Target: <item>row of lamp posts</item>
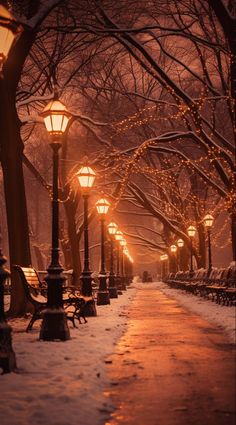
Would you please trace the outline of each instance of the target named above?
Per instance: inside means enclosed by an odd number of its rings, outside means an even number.
[[[51,261],[45,279],[48,289],[47,304],[47,308],[44,313],[40,334],[40,339],[49,341],[52,340],[68,340],[70,335],[65,312],[63,306],[63,286],[65,279],[63,272],[63,268],[59,261],[59,210],[58,187],[59,151],[62,145],[64,134],[67,128],[71,116],[64,104],[57,99],[54,99],[46,106],[41,114],[43,118],[48,133],[53,154],[53,175],[52,198],[52,238]],[[92,186],[95,179],[95,173],[91,168],[85,165],[79,171],[76,175],[82,190],[84,205],[84,264],[81,276],[82,286],[81,291],[84,296],[92,297],[92,279],[89,264],[88,216],[88,206],[89,190]],[[97,305],[109,304],[112,291],[115,292],[113,275],[113,270],[111,271],[110,280],[111,295],[109,293],[106,283],[107,279],[105,265],[105,218],[109,208],[110,204],[105,198],[101,198],[96,204],[97,211],[100,217],[101,229],[101,267],[99,277],[99,287],[97,299]],[[95,303],[89,302],[86,314],[92,316],[96,315],[96,310]],[[115,236],[115,238],[120,241],[121,245],[127,245],[119,230]],[[123,259],[121,262],[123,268]]]
[[[211,241],[211,230],[213,223],[214,219],[212,215],[208,213],[203,219],[203,223],[206,231],[207,237],[208,261],[208,276],[212,269],[212,264]],[[170,251],[173,256],[175,263],[176,268],[178,269],[178,263],[181,264],[181,250],[184,245],[183,239],[178,239],[177,245],[174,244],[170,246]],[[190,243],[190,265],[189,270],[190,276],[194,274],[193,261],[193,240],[195,236],[196,232],[196,228],[191,224],[187,229],[188,234]],[[168,254],[163,254],[160,256],[161,264],[161,277],[166,276],[167,272],[167,266]],[[178,247],[179,249],[179,261],[177,261]]]
[[[53,173],[52,196],[52,229],[51,260],[45,279],[48,288],[47,295],[47,307],[44,314],[40,334],[40,339],[45,340],[68,340],[70,336],[69,330],[63,305],[63,286],[65,279],[63,272],[63,268],[59,261],[59,214],[58,179],[59,151],[62,145],[64,134],[68,126],[71,115],[63,103],[61,103],[58,99],[54,99],[47,105],[42,114],[43,119],[50,138],[50,144],[53,154]],[[15,355],[11,343],[11,328],[7,322],[4,311],[4,283],[9,276],[9,272],[5,268],[6,259],[0,249],[0,366],[4,372],[11,372],[16,366]],[[84,265],[81,277],[82,285],[82,295],[92,296],[92,280],[89,265],[88,236],[88,190],[92,185],[96,174],[88,167],[82,167],[77,177],[83,190],[84,208]],[[0,5],[0,78],[3,79],[2,68],[15,41],[23,29],[4,6]],[[105,215],[109,207],[109,203],[103,199],[98,201],[96,206],[101,219],[101,263],[99,293],[99,298],[102,304],[109,301],[105,294],[106,290],[105,252],[104,247],[104,229]],[[96,315],[95,305],[90,304],[90,315]],[[112,289],[112,270],[110,273],[110,285]]]
[[[53,99],[45,108],[41,114],[44,120],[50,139],[50,145],[53,151],[53,189],[52,212],[52,250],[51,263],[48,269],[48,273],[45,279],[48,286],[48,298],[47,309],[45,312],[40,333],[40,339],[45,340],[67,340],[70,336],[67,322],[63,305],[62,292],[64,280],[63,269],[59,262],[59,220],[58,179],[58,161],[59,157],[58,153],[62,144],[63,136],[65,132],[71,116],[63,103],[57,99]],[[95,172],[85,164],[76,175],[78,179],[82,191],[84,207],[84,264],[81,277],[82,285],[82,295],[92,297],[92,281],[91,272],[89,264],[89,246],[88,223],[88,205],[89,191],[93,185],[95,178]],[[96,208],[100,218],[101,234],[101,266],[99,274],[99,287],[97,295],[97,305],[104,305],[110,303],[110,295],[107,286],[107,277],[105,257],[105,219],[111,204],[103,197],[96,202]],[[88,303],[86,314],[89,316],[95,316],[96,312],[95,301]],[[119,231],[115,235],[116,239],[118,234],[119,239]],[[124,239],[122,235],[121,246]]]

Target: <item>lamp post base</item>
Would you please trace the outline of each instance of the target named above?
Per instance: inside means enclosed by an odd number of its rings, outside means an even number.
[[[118,274],[116,277],[116,283],[117,291],[118,295],[122,295],[123,293],[121,289],[121,278]]]
[[[0,368],[2,369],[3,373],[9,373],[17,369],[16,363],[16,359],[15,354],[12,347],[12,339],[11,335],[12,329],[10,325],[9,326],[7,322],[1,320],[0,325]]]
[[[115,278],[114,274],[110,274],[109,279],[109,289],[108,287],[109,293],[109,297],[112,298],[116,298],[118,297],[117,288],[115,284]]]
[[[97,313],[95,301],[93,298],[91,301],[88,301],[83,309],[83,313],[85,317],[96,317],[97,315]]]
[[[53,341],[58,340],[65,341],[70,339],[70,335],[65,311],[62,308],[54,309],[47,308],[43,314],[43,319],[41,327],[39,339],[46,341]]]
[[[109,291],[101,291],[99,290],[97,294],[97,305],[105,305],[110,304],[110,302]]]
[[[54,265],[50,265],[47,270],[49,274],[44,278],[47,283],[47,306],[42,313],[43,317],[42,325],[41,326],[39,339],[47,341],[61,340],[64,341],[70,339],[70,334],[67,322],[66,314],[63,305],[63,286],[65,279],[64,275],[62,274],[62,270],[63,270],[59,264]]]
[[[90,271],[88,272],[82,272],[80,279],[82,283],[82,286],[81,291],[82,295],[86,297],[87,296],[91,297],[93,296],[92,289],[92,280],[91,273]],[[97,316],[97,314],[95,300],[93,299],[86,304],[83,310],[84,315],[87,317],[93,317]]]
[[[107,278],[105,274],[103,274],[99,276],[99,289],[97,293],[97,305],[103,305],[110,304],[109,290],[108,292],[106,281],[107,283]]]
[[[122,283],[122,280],[120,284],[120,288],[122,291],[126,291],[127,290],[126,285],[124,281]]]
[[[118,298],[118,294],[117,289],[116,287],[109,287],[109,297],[112,298]]]

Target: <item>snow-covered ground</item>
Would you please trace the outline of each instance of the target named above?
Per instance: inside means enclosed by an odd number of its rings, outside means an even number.
[[[111,300],[111,305],[97,307],[98,317],[88,318],[88,323],[80,325],[74,330],[69,323],[71,334],[71,340],[64,342],[44,342],[38,340],[40,321],[35,322],[33,331],[28,334],[24,332],[30,318],[10,321],[13,331],[13,345],[17,359],[18,372],[0,376],[1,393],[0,414],[0,425],[104,425],[113,409],[110,399],[104,394],[104,389],[110,385],[106,374],[106,359],[114,350],[114,346],[126,328],[128,320],[127,313],[131,301],[137,290],[146,287],[153,287],[159,289],[169,297],[174,298],[183,306],[200,315],[226,332],[230,341],[234,342],[235,328],[235,308],[221,306],[179,290],[171,289],[162,282],[143,284],[136,281],[132,286],[117,299]]]
[[[70,323],[71,340],[64,342],[46,342],[38,340],[40,321],[35,322],[33,331],[26,333],[25,329],[29,320],[23,319],[12,320],[9,322],[13,329],[13,346],[17,359],[18,373],[5,374],[0,376],[1,397],[0,410],[0,425],[97,425],[104,424],[113,408],[103,392],[107,384],[106,371],[106,357],[113,352],[116,341],[126,329],[127,317],[126,311],[136,290],[132,288],[123,293],[118,299],[111,300],[111,304],[97,307],[98,316],[88,318],[88,323],[79,325],[77,329],[73,329]]]

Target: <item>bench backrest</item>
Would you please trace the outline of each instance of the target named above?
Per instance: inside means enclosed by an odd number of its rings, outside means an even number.
[[[34,268],[26,267],[21,267],[22,272],[23,270],[24,276],[29,286],[33,287],[35,289],[40,289],[41,282],[40,281],[39,277],[36,272]]]
[[[46,303],[46,297],[43,296],[40,291],[41,287],[41,283],[39,279],[38,275],[35,269],[31,267],[22,267],[18,265],[13,265],[14,269],[19,273],[23,286],[26,296],[31,303],[33,302],[40,303]]]

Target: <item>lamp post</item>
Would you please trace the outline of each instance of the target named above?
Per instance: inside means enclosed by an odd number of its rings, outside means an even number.
[[[117,224],[113,222],[110,222],[107,227],[108,228],[108,232],[110,236],[110,265],[109,284],[109,294],[110,298],[117,298],[118,296],[117,289],[115,281],[114,266],[114,236],[118,228]]]
[[[129,253],[129,251],[127,247],[127,245],[126,244],[123,248],[124,260],[125,279],[125,282],[126,286],[130,284],[132,280],[131,279],[131,275],[132,275],[131,271],[132,265],[133,260]]]
[[[203,221],[204,225],[207,232],[208,244],[208,275],[209,275],[212,269],[212,262],[211,245],[211,230],[213,223],[214,219],[212,215],[207,213],[203,219]]]
[[[4,373],[9,373],[16,369],[16,358],[12,346],[12,328],[7,322],[4,310],[4,282],[10,275],[9,271],[4,266],[7,260],[3,255],[0,248],[0,367]],[[2,68],[15,41],[23,30],[21,26],[14,18],[8,10],[2,5],[0,5],[0,78],[3,79]]]
[[[84,220],[83,224],[84,230],[84,261],[83,270],[80,278],[82,283],[81,292],[83,296],[92,297],[92,281],[91,272],[89,264],[89,243],[88,220],[88,204],[89,192],[93,185],[95,178],[95,172],[91,168],[87,166],[83,166],[76,174],[81,188],[84,204]],[[91,303],[87,303],[86,307],[85,316],[97,316],[95,303],[94,301]]]
[[[193,237],[194,237],[196,232],[196,228],[192,225],[188,227],[187,232],[190,239],[190,268],[189,273],[190,271],[190,276],[192,276],[194,271],[193,268],[193,248],[192,243]]]
[[[126,278],[125,274],[124,259],[124,248],[126,247],[127,243],[125,239],[123,238],[119,241],[121,248],[121,290],[126,290]]]
[[[130,254],[128,252],[128,255],[126,254],[128,261],[129,261],[128,266],[129,271],[128,278],[128,282],[129,284],[132,283],[133,277],[133,265],[134,261]]]
[[[181,271],[182,269],[183,262],[182,259],[182,249],[184,245],[184,241],[182,239],[178,239],[177,241],[177,245],[179,249],[179,257],[178,255],[179,261],[179,267]]]
[[[63,275],[63,268],[59,262],[59,211],[58,188],[58,175],[59,149],[61,148],[63,136],[71,116],[63,103],[56,99],[54,99],[46,106],[41,114],[44,120],[45,125],[49,135],[50,143],[53,153],[53,193],[52,202],[52,239],[51,262],[47,270],[48,273],[44,280],[47,282],[47,307],[43,315],[43,319],[40,334],[40,339],[49,341],[56,340],[68,340],[70,335],[65,312],[63,306],[63,285],[65,278]]]
[[[103,305],[110,304],[110,299],[106,281],[107,280],[105,266],[105,218],[107,213],[109,209],[110,204],[106,199],[102,198],[100,200],[96,202],[96,205],[97,211],[100,217],[101,227],[101,268],[99,278],[99,289],[97,295],[97,305]]]
[[[160,254],[161,268],[161,280],[163,280],[164,276],[164,266],[165,254],[161,255]]]
[[[167,266],[166,268],[167,264],[168,256],[167,254],[164,254],[160,256],[161,264],[161,277],[163,280],[166,276],[167,272]]]
[[[177,261],[176,255],[177,251],[177,246],[173,244],[173,245],[170,246],[170,250],[173,256],[172,259],[173,257],[173,264],[174,262],[173,267],[174,265],[173,269],[173,272],[177,273],[175,272],[178,270]]]
[[[117,282],[118,294],[121,295],[122,295],[121,285],[122,287],[120,272],[120,240],[124,239],[123,238],[123,234],[120,230],[116,230],[118,231],[115,234],[115,239],[117,242],[117,271],[116,276]]]

